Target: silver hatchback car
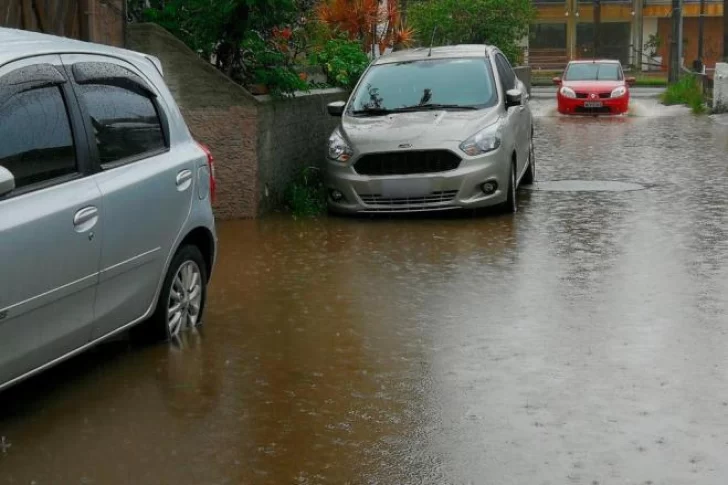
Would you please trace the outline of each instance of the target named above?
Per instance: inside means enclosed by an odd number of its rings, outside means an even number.
[[[397,52],[381,57],[367,69],[347,102],[331,103],[327,108],[331,115],[343,118],[329,139],[327,150],[327,185],[330,210],[341,213],[374,212],[403,212],[485,207],[499,205],[511,213],[517,210],[516,192],[520,183],[532,183],[535,176],[533,141],[533,121],[525,85],[520,81],[503,53],[495,47],[482,45],[462,45],[434,48],[423,48]]]
[[[156,58],[133,52],[23,31],[0,29],[0,254],[0,390],[7,387],[136,324],[155,337],[171,337],[200,322],[217,246],[211,201],[215,192],[214,161],[208,150],[193,139],[163,79],[162,66]]]

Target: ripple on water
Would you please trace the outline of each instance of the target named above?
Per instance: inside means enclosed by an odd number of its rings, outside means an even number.
[[[620,192],[642,190],[646,187],[636,183],[614,181],[584,180],[559,180],[557,181],[538,181],[531,185],[526,185],[522,186],[523,189],[537,191],[581,192]]]

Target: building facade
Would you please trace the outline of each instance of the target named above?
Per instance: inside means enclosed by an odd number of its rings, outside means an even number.
[[[666,70],[671,40],[671,17],[672,9],[670,0],[601,0],[596,20],[595,2],[591,0],[534,0],[538,18],[531,27],[528,41],[527,56],[530,65],[537,69],[562,69],[568,60],[598,57],[619,59],[624,65],[632,65],[641,70]],[[723,33],[723,9],[722,0],[705,0],[704,38],[704,64],[711,68],[721,56]],[[698,55],[698,27],[700,11],[700,0],[684,0],[683,15],[683,41],[684,63],[689,68]],[[598,30],[598,45],[594,43],[596,30]]]
[[[126,0],[0,0],[0,26],[34,31],[79,39],[99,43],[123,47],[125,43],[126,13]]]

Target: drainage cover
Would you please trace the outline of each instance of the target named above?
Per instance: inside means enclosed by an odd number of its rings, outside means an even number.
[[[532,185],[523,185],[522,188],[527,190],[544,191],[560,191],[583,192],[620,192],[641,190],[646,188],[642,185],[635,183],[612,181],[597,181],[575,180],[563,180],[559,181],[546,181],[536,182]]]

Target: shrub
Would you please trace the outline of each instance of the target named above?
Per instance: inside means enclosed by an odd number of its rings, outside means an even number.
[[[705,100],[701,83],[695,76],[690,75],[686,75],[676,83],[671,84],[663,94],[662,99],[663,104],[668,105],[686,105],[690,107],[694,113],[699,114],[705,112]]]
[[[309,217],[320,215],[327,209],[327,194],[321,170],[316,167],[307,167],[300,171],[286,189],[285,196],[286,205],[294,216]]]
[[[313,64],[322,66],[328,77],[329,84],[346,89],[352,90],[369,64],[369,58],[363,52],[359,42],[348,40],[344,38],[339,38],[327,41],[318,51],[312,54],[310,61]]]

